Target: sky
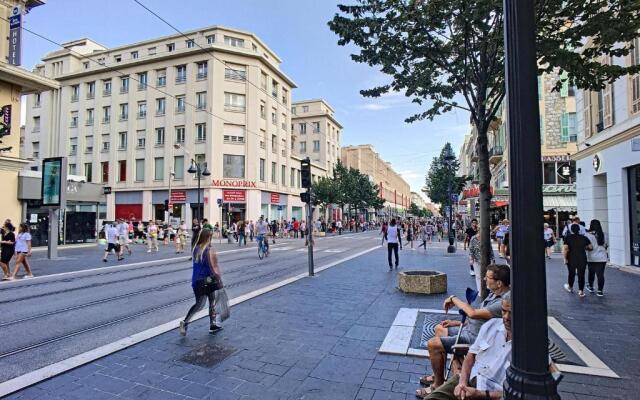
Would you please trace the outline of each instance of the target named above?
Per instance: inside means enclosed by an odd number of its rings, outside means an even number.
[[[450,141],[457,152],[470,129],[468,112],[458,110],[439,116],[433,121],[423,121],[407,124],[404,119],[423,110],[401,93],[391,93],[375,99],[362,97],[358,91],[389,82],[390,78],[374,67],[353,62],[349,55],[358,51],[356,46],[338,46],[338,37],[326,25],[338,11],[337,4],[350,1],[316,0],[185,0],[180,2],[165,0],[142,0],[140,1],[182,31],[217,25],[253,32],[260,38],[283,60],[280,68],[299,85],[293,92],[293,101],[322,97],[334,108],[336,119],[343,125],[341,145],[372,144],[383,159],[390,162],[395,170],[410,184],[412,190],[421,193],[430,161],[439,153],[445,142]],[[48,0],[47,4],[32,10],[25,18],[24,26],[60,44],[87,36],[109,48],[177,33],[132,0]],[[24,31],[23,36],[23,66],[29,70],[47,53],[59,48],[55,45]]]

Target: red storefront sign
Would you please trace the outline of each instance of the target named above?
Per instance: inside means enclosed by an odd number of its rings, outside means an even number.
[[[466,189],[463,190],[463,194],[462,197],[463,199],[479,197],[480,193],[480,189],[479,186],[476,186]],[[493,196],[494,191],[494,187],[490,187],[490,192]]]
[[[271,193],[271,204],[279,204],[280,202],[280,194],[278,193]]]
[[[186,191],[171,191],[170,199],[170,203],[174,204],[175,203],[185,203],[187,198]]]
[[[212,186],[217,187],[237,187],[252,188],[256,188],[256,182],[243,180],[213,180],[212,182]]]
[[[223,190],[223,201],[228,202],[245,202],[246,200],[246,192],[243,190]]]

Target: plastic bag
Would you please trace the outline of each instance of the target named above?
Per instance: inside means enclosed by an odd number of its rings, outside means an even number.
[[[216,315],[223,321],[230,317],[230,310],[229,301],[225,288],[215,291],[215,307],[214,305]]]

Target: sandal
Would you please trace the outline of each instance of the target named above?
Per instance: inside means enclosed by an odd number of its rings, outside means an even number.
[[[427,397],[429,395],[433,392],[435,388],[432,386],[428,386],[430,387],[421,388],[417,389],[415,395],[416,393],[416,397],[423,398]]]
[[[433,375],[425,375],[421,377],[419,381],[421,385],[429,386],[433,384],[434,383],[434,379]]]

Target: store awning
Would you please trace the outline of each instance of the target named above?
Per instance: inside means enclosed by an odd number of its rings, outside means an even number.
[[[573,212],[577,211],[577,201],[575,195],[552,195],[548,196],[543,196],[543,207],[545,211],[553,209],[560,211]]]

